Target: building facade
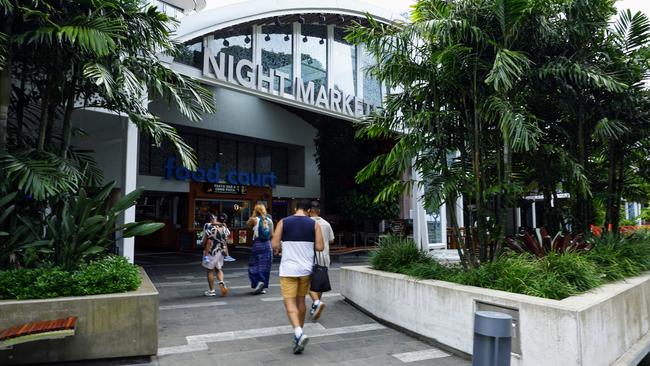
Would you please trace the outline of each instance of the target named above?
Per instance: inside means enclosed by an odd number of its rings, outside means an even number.
[[[181,44],[181,55],[175,58],[160,56],[175,71],[198,79],[215,94],[217,109],[216,113],[204,115],[200,124],[187,120],[165,100],[150,101],[149,108],[165,122],[175,127],[183,138],[196,152],[199,167],[194,171],[185,170],[170,143],[157,147],[124,117],[93,110],[84,110],[76,114],[77,126],[88,132],[87,137],[77,137],[76,146],[95,150],[97,163],[104,171],[106,181],[114,180],[122,193],[141,187],[146,191],[136,207],[125,212],[124,222],[148,219],[165,222],[165,229],[150,238],[139,238],[138,247],[170,249],[196,247],[198,232],[209,212],[226,213],[235,243],[250,243],[244,224],[256,202],[264,202],[276,219],[291,214],[292,203],[299,198],[319,199],[321,190],[314,140],[318,131],[309,115],[326,116],[331,124],[352,122],[380,107],[386,90],[363,70],[375,61],[360,47],[345,41],[345,28],[354,22],[364,22],[367,12],[381,22],[392,22],[400,16],[360,1],[309,1],[278,0],[274,1],[240,1],[206,10],[204,1],[155,1],[157,6],[181,21],[175,37]],[[424,214],[418,199],[414,198],[402,208],[404,218],[429,220],[428,225],[416,225],[415,236],[429,233],[432,224],[438,227],[436,233],[444,235],[444,216]],[[134,239],[123,239],[118,246],[121,253],[132,260],[134,255]],[[444,236],[434,240],[444,244]],[[423,238],[418,242],[429,243],[429,239]]]

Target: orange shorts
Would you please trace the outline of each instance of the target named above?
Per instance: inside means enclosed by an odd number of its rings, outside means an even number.
[[[307,295],[309,291],[310,285],[310,276],[304,276],[300,277],[280,277],[280,290],[282,297],[287,298],[303,297]]]

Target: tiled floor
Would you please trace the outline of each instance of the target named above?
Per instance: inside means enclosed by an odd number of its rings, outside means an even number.
[[[324,300],[327,306],[322,318],[316,323],[307,323],[305,329],[311,340],[304,353],[300,355],[292,355],[292,331],[288,324],[279,292],[276,262],[273,267],[271,285],[265,295],[252,295],[247,275],[246,252],[236,252],[238,261],[225,264],[226,281],[232,290],[229,296],[208,298],[202,295],[207,287],[204,270],[200,265],[199,254],[152,253],[136,256],[138,262],[143,265],[160,292],[160,310],[159,355],[150,359],[115,360],[84,363],[95,365],[125,365],[136,364],[193,366],[198,365],[358,365],[369,366],[392,365],[471,365],[470,361],[451,355],[430,345],[379,324],[344,301],[338,292],[339,270],[341,265],[362,263],[367,259],[352,255],[335,261],[330,273],[333,290]]]

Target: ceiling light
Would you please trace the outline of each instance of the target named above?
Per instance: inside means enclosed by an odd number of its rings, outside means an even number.
[[[304,36],[302,40],[305,44],[308,40],[307,36]]]
[[[285,41],[289,41],[290,39],[290,38],[289,34],[286,34],[284,38]]]
[[[324,40],[322,37],[319,42],[319,44],[323,45],[324,44]]]
[[[247,34],[244,40],[244,41],[246,44],[250,43],[251,40],[249,36]]]
[[[269,34],[266,34],[265,38],[264,36],[265,41],[267,41],[267,42],[271,40],[271,38]]]
[[[229,42],[227,39],[224,39],[223,42],[223,46],[228,47],[230,43]]]

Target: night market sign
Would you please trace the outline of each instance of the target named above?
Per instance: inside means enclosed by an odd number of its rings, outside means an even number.
[[[203,75],[207,77],[230,83],[276,96],[341,114],[357,118],[365,116],[376,110],[377,106],[365,102],[360,98],[335,89],[326,89],[322,84],[317,91],[312,81],[304,83],[301,77],[296,77],[293,84],[293,93],[287,93],[284,86],[291,81],[289,74],[275,69],[269,69],[268,74],[264,74],[262,65],[256,64],[249,60],[242,59],[235,63],[234,56],[220,52],[215,56],[210,48],[206,48]],[[277,83],[278,91],[274,90]]]
[[[235,170],[231,170],[227,172],[222,172],[220,163],[216,163],[211,167],[200,167],[193,172],[181,165],[177,165],[175,157],[169,157],[166,162],[165,167],[165,179],[172,179],[184,181],[190,180],[196,182],[220,183],[224,182],[231,185],[264,187],[267,186],[274,188],[277,182],[277,178],[274,172],[262,173],[258,173],[244,172]]]

